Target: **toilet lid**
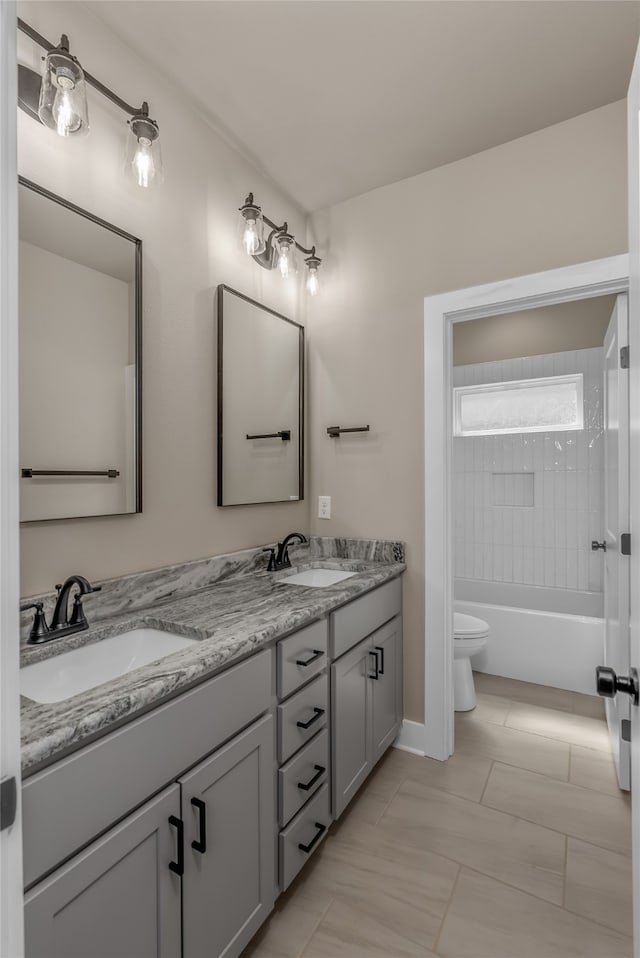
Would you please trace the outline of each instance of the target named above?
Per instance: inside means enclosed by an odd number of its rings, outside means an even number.
[[[483,636],[488,635],[489,627],[485,621],[470,615],[456,612],[454,615],[454,637],[467,638]]]

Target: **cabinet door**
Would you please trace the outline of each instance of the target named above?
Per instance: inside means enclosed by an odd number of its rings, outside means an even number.
[[[28,892],[25,898],[25,951],[27,958],[110,958],[134,955],[138,958],[176,958],[180,953],[180,878],[168,868],[169,862],[176,859],[176,835],[168,820],[171,815],[179,816],[181,790],[174,784],[133,814]],[[55,829],[55,809],[52,809],[51,827]]]
[[[213,958],[238,956],[274,906],[276,877],[275,856],[276,834],[274,791],[274,724],[270,714],[252,726],[181,779],[183,816],[185,823],[185,871],[183,879],[183,958]]]
[[[372,682],[372,743],[374,764],[392,743],[399,732],[402,716],[402,618],[398,616],[371,636],[372,647],[377,657],[377,669],[378,679]]]
[[[369,715],[371,687],[374,683],[370,676],[375,672],[370,639],[366,639],[332,665],[332,744],[333,766],[333,816],[338,818],[372,768],[370,723]]]

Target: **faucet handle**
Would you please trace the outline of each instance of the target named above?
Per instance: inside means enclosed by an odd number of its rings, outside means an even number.
[[[71,616],[69,620],[69,626],[78,626],[82,628],[87,628],[87,621],[84,612],[80,593],[76,593],[74,599],[74,603]]]
[[[91,586],[89,583],[89,587],[85,593],[81,591],[77,591],[74,596],[74,602],[71,615],[68,624],[73,627],[78,627],[79,630],[88,628],[88,623],[85,616],[82,603],[82,595],[102,591],[102,586]]]
[[[49,628],[47,624],[42,602],[24,604],[20,606],[20,613],[32,609],[36,610],[32,626],[30,631],[29,638],[31,642],[38,641],[49,632]]]
[[[270,553],[267,571],[273,571],[276,567],[276,552],[274,547],[267,547],[260,550],[266,553]]]
[[[19,611],[22,613],[27,611],[31,609],[42,610],[43,608],[43,602],[34,602],[20,605]]]

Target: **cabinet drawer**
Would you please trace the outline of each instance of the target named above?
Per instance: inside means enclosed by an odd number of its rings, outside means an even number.
[[[264,650],[218,675],[26,779],[22,787],[24,880],[26,887],[82,847],[206,755],[214,750],[270,708],[272,691],[272,651]]]
[[[280,827],[284,827],[312,795],[329,779],[329,736],[326,728],[300,750],[287,764],[278,771],[279,821]]]
[[[324,669],[327,662],[328,630],[327,619],[314,623],[278,643],[277,648],[277,686],[279,698],[284,699]]]
[[[283,764],[322,728],[326,727],[328,720],[328,675],[324,673],[302,689],[286,702],[278,706],[278,763]]]
[[[301,811],[285,830],[280,833],[279,842],[280,882],[281,890],[285,891],[297,874],[324,839],[330,823],[329,800],[329,788],[325,784],[315,797]]]
[[[402,611],[402,587],[400,578],[396,578],[338,610],[331,617],[332,626],[331,633],[331,652],[333,660],[338,658],[364,638]]]

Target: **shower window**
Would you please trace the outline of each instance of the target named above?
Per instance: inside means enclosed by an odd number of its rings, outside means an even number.
[[[502,434],[580,430],[584,429],[583,402],[583,376],[581,373],[544,378],[458,387],[454,388],[454,437],[481,436]]]

